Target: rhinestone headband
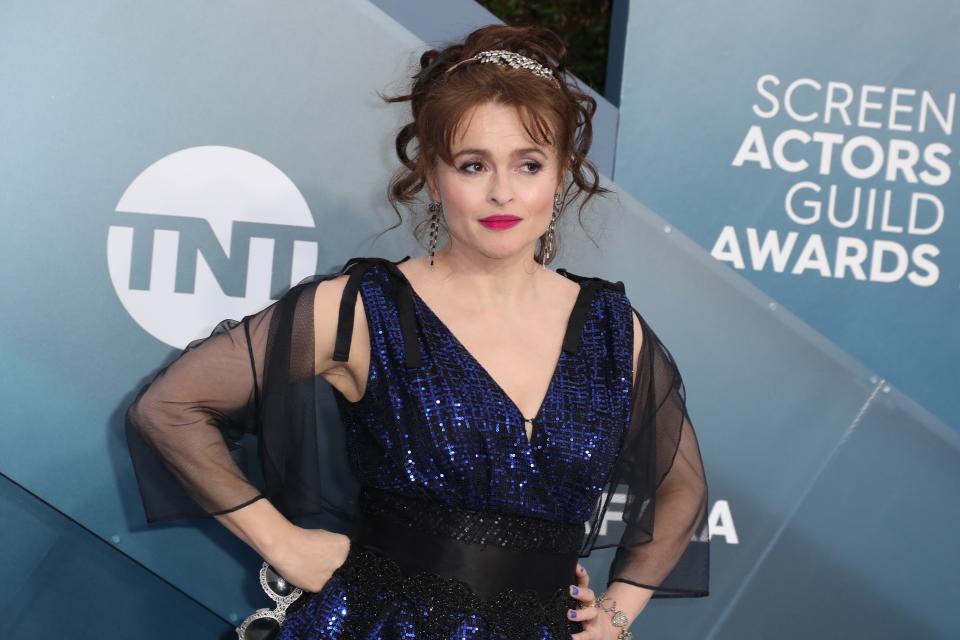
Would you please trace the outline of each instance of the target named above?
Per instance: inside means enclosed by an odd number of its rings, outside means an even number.
[[[551,70],[532,59],[517,53],[505,50],[487,50],[478,53],[474,56],[461,61],[448,68],[445,73],[449,73],[461,65],[468,62],[491,63],[506,67],[526,69],[535,75],[553,81],[558,87],[559,85]]]

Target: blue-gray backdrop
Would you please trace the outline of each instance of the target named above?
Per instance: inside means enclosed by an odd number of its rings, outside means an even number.
[[[711,487],[712,581],[708,599],[654,600],[632,628],[640,638],[960,638],[954,532],[960,524],[957,374],[957,226],[951,226],[955,68],[950,63],[960,10],[948,2],[652,2],[617,3],[610,100],[598,95],[596,161],[617,195],[590,207],[586,230],[568,222],[560,267],[617,280],[668,345],[682,369]],[[421,252],[404,226],[370,243],[394,218],[383,189],[395,166],[391,137],[407,117],[403,107],[383,105],[375,91],[400,91],[422,49],[497,19],[471,1],[175,1],[0,4],[0,148],[4,322],[0,402],[0,614],[5,638],[168,638],[229,638],[242,616],[267,603],[254,578],[260,559],[215,521],[147,527],[123,439],[123,413],[137,387],[182,347],[224,317],[239,317],[267,305],[272,294],[309,273],[332,271],[353,255],[400,257]],[[597,552],[584,563],[594,576],[604,576],[609,557]],[[336,420],[331,396],[321,415]]]

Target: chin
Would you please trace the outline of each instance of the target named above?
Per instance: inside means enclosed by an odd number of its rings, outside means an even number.
[[[507,259],[512,258],[527,253],[527,245],[518,243],[497,243],[495,244],[489,244],[478,247],[478,251],[485,256],[492,259]]]

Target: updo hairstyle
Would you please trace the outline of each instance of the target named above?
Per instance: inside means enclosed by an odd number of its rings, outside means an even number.
[[[585,193],[578,212],[581,228],[583,209],[589,198],[611,192],[600,186],[598,171],[587,157],[592,141],[592,118],[596,110],[596,101],[568,79],[564,61],[566,47],[562,39],[549,29],[536,26],[489,25],[475,30],[462,41],[424,52],[419,59],[420,69],[413,77],[408,94],[396,96],[379,96],[389,103],[410,101],[413,120],[401,128],[395,139],[396,153],[402,165],[390,180],[387,197],[400,220],[387,231],[397,227],[403,221],[397,204],[404,204],[414,215],[414,236],[423,245],[429,220],[423,213],[424,204],[417,198],[426,185],[426,170],[441,160],[452,165],[453,140],[463,119],[472,108],[492,102],[516,107],[526,132],[536,144],[555,147],[560,163],[561,201],[560,218],[568,205]],[[528,70],[511,68],[489,63],[468,62],[447,73],[447,69],[459,62],[486,50],[507,50],[529,57],[552,71],[557,83],[535,75]],[[543,264],[545,233],[539,239],[535,255],[536,262]],[[553,261],[561,242],[555,233],[555,248],[547,258],[547,264]],[[412,154],[407,150],[413,140],[418,143]],[[441,234],[446,236],[446,228],[441,219]]]

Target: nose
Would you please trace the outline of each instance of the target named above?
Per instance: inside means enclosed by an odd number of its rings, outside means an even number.
[[[513,200],[511,183],[506,172],[496,171],[491,179],[488,197],[491,203],[501,206]]]

